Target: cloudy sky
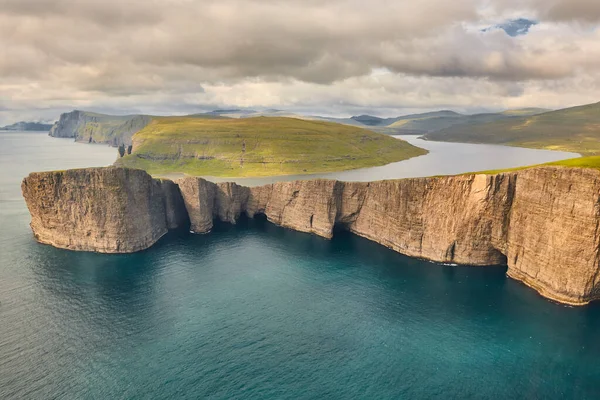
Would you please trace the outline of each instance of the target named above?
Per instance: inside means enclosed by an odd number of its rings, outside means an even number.
[[[179,0],[0,0],[0,124],[23,119],[55,120],[61,112],[77,109],[119,113],[182,114],[227,107],[272,108],[339,116],[366,113],[389,116],[440,108],[471,112],[531,106],[557,108],[600,101],[600,0]]]

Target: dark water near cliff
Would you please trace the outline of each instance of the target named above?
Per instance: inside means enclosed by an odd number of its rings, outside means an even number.
[[[244,221],[237,226],[219,225],[210,235],[171,234],[150,250],[132,255],[103,255],[63,251],[34,243],[27,225],[30,219],[18,192],[21,176],[30,170],[107,164],[116,150],[38,136],[0,137],[0,399],[104,399],[127,398],[296,399],[501,398],[592,399],[600,397],[600,306],[571,308],[551,303],[520,284],[506,278],[502,267],[476,268],[441,266],[405,257],[362,239],[341,232],[331,241],[282,229],[263,221]]]

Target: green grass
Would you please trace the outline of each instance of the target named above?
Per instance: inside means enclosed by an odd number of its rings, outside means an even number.
[[[547,165],[552,165],[570,167],[587,168],[600,169],[600,156],[591,156],[587,157],[583,157],[563,160],[546,164]]]
[[[190,175],[235,177],[298,174],[337,171],[382,165],[425,154],[427,151],[391,137],[360,128],[328,122],[279,117],[265,117],[234,119],[201,119],[189,117],[158,117],[133,137],[134,152],[118,161],[119,165],[144,169],[154,175],[174,173],[185,173]]]
[[[442,141],[498,144],[522,147],[566,151],[579,153],[585,156],[600,155],[600,103],[592,104],[539,114],[534,116],[520,117],[478,124],[454,126],[425,135],[427,139]]]
[[[583,168],[600,169],[600,156],[589,156],[587,157],[583,157],[568,159],[552,162],[541,164],[511,168],[503,169],[481,171],[468,173],[469,174],[495,174],[507,172],[511,172],[533,168],[537,167],[550,166],[558,166],[576,168]]]

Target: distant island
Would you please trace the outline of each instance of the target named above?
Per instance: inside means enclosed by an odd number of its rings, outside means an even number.
[[[40,132],[45,131],[50,131],[53,125],[51,124],[36,122],[28,122],[22,121],[6,126],[0,127],[0,131],[36,131]]]

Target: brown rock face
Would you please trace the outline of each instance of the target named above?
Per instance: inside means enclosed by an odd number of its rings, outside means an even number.
[[[167,229],[175,229],[189,225],[189,219],[181,193],[178,185],[176,185],[172,180],[161,179],[159,181],[163,196],[164,202]]]
[[[545,296],[561,302],[577,305],[586,303],[600,298],[600,234],[599,230],[600,218],[600,173],[595,170],[560,168],[538,168],[518,172],[518,182],[510,214],[510,224],[507,237],[505,253],[508,258],[508,275],[527,284]]]
[[[216,185],[201,178],[183,178],[177,182],[183,198],[185,207],[189,216],[190,222],[190,231],[194,233],[204,233],[208,232],[212,229],[214,216],[214,206],[216,195]]]
[[[505,216],[509,209],[516,178],[510,175],[468,175],[462,176],[412,179],[392,181],[375,182],[368,185],[362,206],[354,219],[347,222],[349,231],[378,242],[390,248],[407,255],[448,263],[479,265],[501,264],[506,261],[501,251],[507,223]]]
[[[182,217],[180,213],[173,212],[167,219],[165,204],[176,204],[176,187],[170,183],[162,184],[143,171],[118,168],[91,168],[60,172],[32,173],[22,182],[22,190],[28,207],[32,216],[31,226],[35,237],[39,242],[66,249],[112,253],[125,253],[139,251],[151,246],[171,228],[176,227]]]
[[[327,180],[284,182],[249,188],[232,183],[215,184],[199,178],[183,178],[175,184],[168,181],[153,181],[145,172],[110,168],[39,174],[33,174],[23,182],[23,191],[32,215],[32,227],[38,240],[63,248],[111,252],[126,252],[140,250],[151,245],[168,229],[185,224],[189,216],[192,232],[209,232],[215,219],[235,223],[243,212],[250,217],[264,213],[269,221],[288,228],[331,238],[336,225],[407,255],[448,263],[475,265],[507,264],[509,276],[524,282],[545,296],[568,304],[582,304],[600,298],[600,172],[595,170],[543,167],[504,174],[421,178],[365,183],[349,183]]]

